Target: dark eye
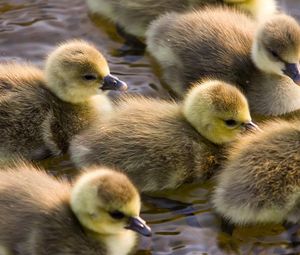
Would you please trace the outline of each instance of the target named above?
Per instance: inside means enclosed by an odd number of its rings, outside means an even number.
[[[238,125],[238,124],[235,120],[231,119],[227,120],[225,120],[225,124],[229,127],[234,127]]]
[[[88,81],[92,81],[97,79],[96,75],[92,74],[87,74],[83,76],[83,79]]]
[[[125,217],[124,213],[123,213],[119,211],[114,211],[109,213],[112,218],[117,219],[123,219]]]
[[[271,55],[275,58],[278,59],[280,59],[279,55],[274,51],[272,50],[270,50]]]

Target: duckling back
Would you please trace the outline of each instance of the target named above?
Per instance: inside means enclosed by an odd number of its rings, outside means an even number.
[[[263,132],[247,136],[240,140],[233,148],[229,150],[229,157],[227,162],[217,177],[217,183],[213,198],[213,202],[217,212],[227,219],[234,223],[239,224],[278,222],[286,221],[299,222],[300,171],[300,135],[299,122],[291,123],[281,121],[267,123],[263,128]]]
[[[236,85],[243,85],[248,83],[255,68],[250,58],[252,41],[255,29],[255,23],[248,17],[237,11],[233,11],[228,8],[205,8],[207,9],[181,14],[172,13],[164,15],[152,23],[147,33],[147,46],[150,53],[158,62],[162,69],[164,79],[178,95],[182,95],[189,86],[200,78],[214,77]]]
[[[29,64],[24,63],[23,65],[11,62],[12,63],[6,62],[8,63],[2,63],[0,66],[0,96],[3,96],[16,89],[15,87],[25,84],[33,85],[34,86],[38,86],[38,84],[44,80],[42,71],[39,69]]]

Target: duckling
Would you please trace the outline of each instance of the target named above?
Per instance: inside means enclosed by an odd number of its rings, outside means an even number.
[[[150,192],[176,188],[186,182],[200,182],[208,178],[219,163],[219,157],[221,145],[232,141],[246,128],[255,128],[255,124],[251,122],[247,101],[238,89],[221,81],[207,81],[202,84],[197,84],[188,94],[183,103],[170,102],[161,100],[136,97],[124,98],[108,119],[99,125],[93,125],[78,135],[71,141],[70,150],[71,159],[77,167],[85,167],[100,164],[110,165],[123,170],[134,182],[141,192]]]
[[[23,163],[9,169],[0,169],[0,247],[8,252],[6,254],[18,254],[22,255],[29,254],[44,255],[48,254],[57,255],[61,254],[108,255],[125,255],[132,251],[137,241],[137,236],[134,231],[146,236],[151,235],[151,230],[139,216],[141,204],[139,195],[136,189],[125,175],[104,167],[88,169],[82,173],[72,185],[66,181],[56,179],[37,169]]]
[[[277,9],[275,0],[163,0],[159,1],[153,0],[125,0],[121,1],[117,0],[87,0],[87,3],[91,12],[100,14],[108,18],[119,25],[128,33],[138,37],[144,37],[149,24],[163,14],[169,12],[185,12],[189,10],[195,9],[210,5],[214,6],[221,5],[225,5],[240,9],[249,14],[258,20],[263,19],[276,12]]]
[[[200,78],[213,77],[235,85],[241,88],[249,102],[251,113],[264,116],[279,116],[300,109],[300,87],[300,69],[299,65],[300,55],[300,27],[295,19],[283,14],[274,15],[264,22],[258,24],[242,13],[224,8],[213,8],[181,14],[172,13],[165,15],[153,22],[147,33],[148,50],[161,66],[164,79],[171,87],[178,96],[182,95],[192,82]]]
[[[30,64],[6,63],[0,64],[0,83],[7,91],[1,92],[0,103],[0,161],[3,163],[19,156],[25,159],[36,160],[63,153],[67,150],[70,138],[89,125],[103,115],[111,110],[110,102],[103,92],[110,89],[119,90],[124,90],[128,87],[124,82],[111,75],[106,61],[102,54],[92,45],[84,41],[72,40],[62,44],[50,54],[47,60],[44,73],[39,69]]]
[[[216,186],[212,200],[215,208],[218,213],[233,223],[242,225],[245,224],[268,223],[272,222],[276,223],[280,223],[284,221],[295,222],[300,222],[300,206],[299,202],[300,190],[300,133],[299,122],[289,122],[276,120],[268,123],[263,126],[263,131],[245,136],[236,143],[228,152],[228,160],[216,179]]]

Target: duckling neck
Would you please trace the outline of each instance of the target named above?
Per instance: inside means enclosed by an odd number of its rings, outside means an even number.
[[[101,234],[90,231],[88,231],[88,234],[94,238],[99,240],[100,242],[104,244],[107,250],[107,254],[114,255],[126,255],[130,253],[132,251],[136,244],[137,238],[137,236],[133,231],[124,229],[122,232],[115,234]]]
[[[257,75],[252,79],[251,83],[258,86],[249,86],[246,92],[246,96],[249,102],[251,112],[254,114],[257,114],[265,116],[277,116],[286,114],[300,109],[300,86],[296,85],[291,79],[277,75],[267,75],[264,73],[259,74],[261,75]]]

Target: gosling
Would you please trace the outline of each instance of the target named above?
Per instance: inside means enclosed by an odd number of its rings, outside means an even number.
[[[228,160],[224,167],[216,178],[217,182],[212,201],[217,212],[232,223],[239,225],[263,223],[281,223],[285,221],[295,223],[300,221],[300,206],[299,202],[300,190],[300,133],[299,122],[289,123],[283,120],[279,121],[267,123],[263,128],[263,132],[247,135],[237,142],[234,147],[229,150]]]
[[[153,192],[168,189],[174,189],[187,182],[201,182],[209,178],[219,164],[221,145],[233,141],[246,128],[256,128],[255,124],[251,122],[247,101],[238,89],[234,87],[219,81],[208,81],[194,87],[188,94],[183,103],[168,102],[160,100],[135,97],[124,99],[110,117],[99,125],[93,125],[78,135],[71,141],[70,150],[71,159],[77,167],[86,167],[91,165],[104,164],[123,169],[126,173],[142,192]]]
[[[30,64],[4,63],[0,65],[0,83],[2,87],[0,102],[0,162],[4,163],[18,157],[29,160],[38,160],[67,151],[71,137],[111,110],[110,102],[103,92],[107,90],[126,90],[126,84],[110,74],[108,64],[100,52],[92,45],[84,41],[72,40],[61,45],[50,54],[46,62],[45,73]]]
[[[122,27],[126,32],[135,36],[143,38],[150,23],[156,19],[161,15],[168,12],[185,12],[194,9],[202,8],[205,6],[216,6],[225,5],[237,8],[249,14],[253,17],[258,20],[264,19],[277,11],[276,0],[170,0],[145,0],[142,1],[138,0],[87,0],[88,5],[91,12],[102,15]]]
[[[147,33],[148,50],[161,66],[164,79],[171,87],[178,96],[182,96],[191,83],[201,78],[212,77],[223,80],[240,87],[247,97],[252,115],[273,116],[279,116],[300,109],[300,87],[300,71],[299,67],[300,53],[300,27],[295,19],[283,14],[274,15],[259,25],[240,12],[231,10],[227,8],[211,8],[203,10],[180,14],[173,13],[165,15],[153,22]]]
[[[18,167],[0,170],[0,236],[1,250],[5,250],[7,254],[18,254],[23,255],[27,254],[44,255],[48,254],[55,255],[63,254],[94,255],[122,255],[129,254],[137,243],[137,237],[134,231],[146,236],[151,235],[151,230],[139,216],[140,210],[140,198],[136,189],[125,175],[103,167],[87,170],[75,181],[74,185],[62,180],[58,180],[48,175],[44,172],[22,163]]]

